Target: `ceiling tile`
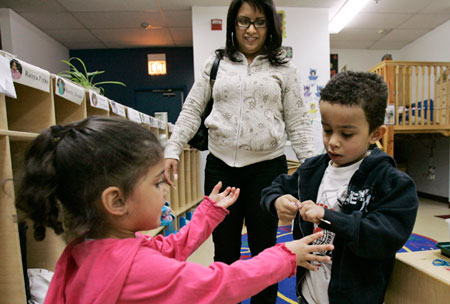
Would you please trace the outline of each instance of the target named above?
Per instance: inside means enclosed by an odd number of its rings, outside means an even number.
[[[154,44],[154,41],[165,42],[172,42],[169,30],[162,28],[164,29],[152,29],[145,31],[138,29],[101,29],[93,30],[94,35],[104,42],[118,42],[122,41],[126,43],[138,43],[140,40],[144,44],[150,43]]]
[[[82,12],[74,13],[74,16],[83,24],[87,27],[94,29],[118,29],[122,28],[131,29],[141,29],[141,23],[144,22],[156,26],[164,26],[165,24],[162,15],[158,12],[133,12],[127,11],[125,12]]]
[[[164,10],[163,12],[169,22],[171,27],[192,27],[192,12],[189,10]]]
[[[362,10],[362,12],[371,12],[392,13],[415,13],[428,6],[428,4],[435,0],[379,0],[377,1],[370,1]]]
[[[374,49],[391,50],[397,50],[401,49],[409,43],[410,42],[404,41],[377,41],[377,42],[370,46],[369,49]]]
[[[136,11],[151,10],[155,10],[159,9],[157,5],[155,0],[126,0],[128,1],[120,0],[62,0],[58,0],[60,4],[70,11],[79,12],[83,12],[90,11],[94,12],[111,11]]]
[[[350,29],[344,28],[338,35],[334,34],[330,34],[330,41],[340,41],[361,40],[376,40],[380,38],[381,36],[377,32],[375,29]]]
[[[330,49],[365,49],[369,47],[369,46],[373,44],[373,41],[362,40],[358,40],[356,41],[330,41]]]
[[[48,30],[49,35],[53,37],[57,40],[64,44],[67,42],[96,42],[100,41],[88,30],[84,29],[75,29],[73,30]]]
[[[81,29],[85,27],[74,18],[72,14],[68,13],[60,12],[37,12],[29,13],[26,12],[19,14],[24,18],[34,25],[42,30],[61,29]]]
[[[349,23],[345,28],[355,28],[376,29],[380,29],[395,28],[410,18],[413,14],[402,14],[388,13],[384,14],[378,13],[360,13],[351,21]]]
[[[184,40],[189,41],[187,40],[192,40],[192,28],[188,27],[184,28],[170,28],[171,33],[174,40]]]
[[[65,46],[70,49],[104,49],[108,47],[107,45],[101,42],[84,42],[82,41],[76,42],[69,41],[64,43]]]
[[[413,16],[398,27],[401,29],[426,29],[431,30],[450,19],[450,14],[418,14]]]
[[[450,1],[448,0],[436,0],[432,2],[423,10],[423,13],[429,13],[450,14]]]
[[[23,0],[1,0],[0,7],[3,8],[10,8],[19,13],[22,12],[61,12],[65,11],[64,7],[60,5],[57,0],[41,0],[37,1]]]
[[[422,36],[428,32],[427,30],[402,29],[395,29],[380,39],[380,41],[402,41],[411,42],[417,39]]]

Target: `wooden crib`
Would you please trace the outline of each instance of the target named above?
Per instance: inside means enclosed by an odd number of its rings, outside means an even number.
[[[450,137],[450,62],[423,62],[401,61],[382,61],[381,63],[373,67],[369,70],[382,76],[388,85],[389,94],[387,114],[388,129],[382,140],[381,146],[384,151],[392,156],[394,155],[394,134],[417,133],[439,133]]]

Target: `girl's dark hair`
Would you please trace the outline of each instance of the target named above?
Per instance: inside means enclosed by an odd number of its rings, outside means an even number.
[[[31,144],[25,156],[23,174],[21,180],[15,205],[26,214],[34,223],[34,236],[37,241],[45,238],[45,227],[51,227],[58,235],[65,231],[76,235],[87,230],[96,231],[103,223],[104,218],[100,203],[102,193],[107,187],[115,186],[121,189],[125,198],[132,192],[135,184],[147,171],[151,167],[161,160],[163,153],[163,149],[155,136],[148,130],[134,122],[123,119],[102,117],[90,117],[80,121],[64,125],[55,125],[43,131]]]
[[[277,66],[287,63],[286,57],[281,49],[282,41],[281,23],[277,14],[273,0],[233,0],[230,5],[228,10],[227,21],[226,44],[225,49],[220,49],[215,52],[222,56],[225,54],[232,62],[239,62],[241,61],[238,56],[238,43],[236,37],[236,20],[238,12],[244,2],[248,3],[253,9],[262,11],[266,17],[267,25],[267,33],[264,47],[270,63]]]

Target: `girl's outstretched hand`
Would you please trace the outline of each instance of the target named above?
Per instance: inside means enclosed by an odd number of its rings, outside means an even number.
[[[333,244],[319,245],[309,245],[313,240],[320,238],[323,234],[323,232],[318,232],[307,236],[300,239],[285,243],[286,247],[296,254],[297,265],[313,271],[315,271],[319,268],[313,264],[308,262],[330,262],[330,256],[312,254],[315,252],[320,252],[333,250],[334,248]]]
[[[213,189],[210,195],[209,194],[209,198],[216,202],[216,204],[222,207],[227,208],[233,204],[237,199],[239,195],[240,191],[240,189],[239,188],[231,187],[227,187],[224,191],[219,193],[219,192],[222,187],[222,182],[218,182]]]

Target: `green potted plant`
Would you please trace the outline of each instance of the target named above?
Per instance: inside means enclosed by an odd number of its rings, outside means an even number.
[[[123,82],[117,81],[109,81],[93,82],[95,76],[99,75],[104,73],[106,71],[100,71],[88,72],[85,64],[80,58],[76,57],[72,57],[68,60],[60,60],[71,68],[58,74],[60,76],[68,79],[75,83],[76,83],[87,89],[91,89],[103,95],[104,89],[97,85],[108,84],[115,84],[119,85],[126,86]],[[82,71],[78,70],[72,62],[74,60],[79,61],[83,67]]]

